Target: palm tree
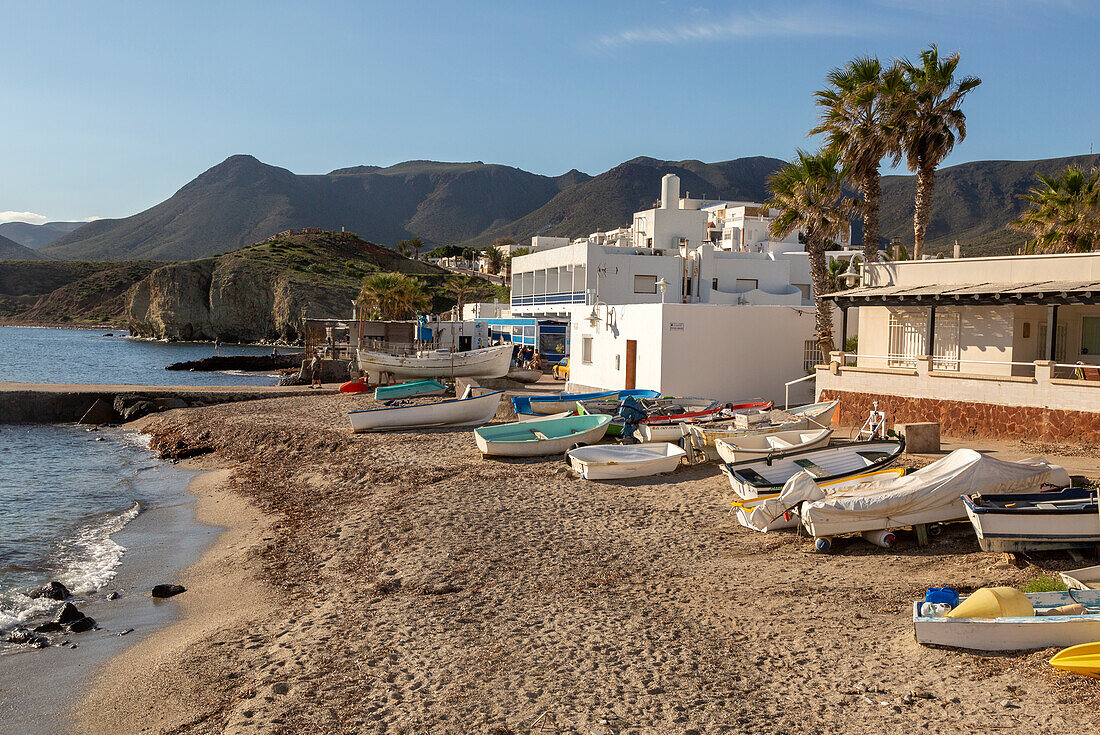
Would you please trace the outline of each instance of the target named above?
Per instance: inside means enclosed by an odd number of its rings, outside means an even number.
[[[487,285],[482,279],[468,275],[453,275],[447,278],[443,291],[456,299],[456,308],[458,316],[461,320],[463,308],[467,300],[483,297],[489,292]]]
[[[843,194],[843,183],[850,173],[835,149],[826,149],[815,154],[799,150],[795,159],[769,178],[769,188],[773,196],[764,206],[779,211],[769,226],[772,236],[781,239],[797,229],[804,234],[810,263],[811,279],[815,296],[829,292],[825,250],[827,241],[837,237],[848,225],[850,217],[860,211],[860,202]],[[816,305],[816,325],[818,342],[824,358],[834,349],[831,306],[819,298]]]
[[[1100,168],[1088,173],[1078,166],[1070,165],[1053,176],[1038,175],[1041,185],[1032,188],[1029,193],[1020,196],[1032,205],[1021,217],[1010,224],[1013,229],[1033,235],[1034,239],[1028,242],[1029,249],[1035,252],[1088,252],[1100,243]]]
[[[875,57],[861,56],[850,61],[846,66],[832,70],[826,77],[830,87],[815,93],[816,102],[822,109],[819,123],[810,131],[811,135],[824,134],[827,147],[836,150],[850,171],[850,176],[863,198],[863,254],[866,263],[878,259],[879,235],[879,218],[881,191],[879,170],[882,160],[891,150],[890,120],[894,101],[901,88],[902,76],[896,68],[884,70],[880,61]]]
[[[978,77],[966,76],[956,82],[955,74],[960,58],[958,52],[941,60],[934,44],[922,52],[919,64],[906,60],[897,62],[897,71],[901,74],[903,89],[895,98],[889,127],[894,131],[894,164],[905,160],[909,170],[917,173],[915,201],[913,259],[918,260],[923,257],[925,232],[927,228],[934,187],[935,169],[966,136],[966,119],[960,107],[965,96],[982,83]]]
[[[486,251],[486,257],[488,261],[488,267],[490,272],[494,274],[500,274],[506,258],[504,251],[499,248],[491,245]]]
[[[380,318],[386,320],[401,320],[413,318],[418,311],[425,311],[431,307],[431,300],[419,280],[399,273],[381,273],[364,278],[358,300],[370,311],[378,313]]]

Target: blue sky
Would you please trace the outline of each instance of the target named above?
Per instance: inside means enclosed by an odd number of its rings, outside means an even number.
[[[1091,0],[879,0],[872,2],[721,2],[636,0],[629,2],[259,2],[0,2],[5,33],[0,52],[4,105],[0,120],[0,221],[129,216],[164,199],[190,179],[233,153],[246,153],[301,174],[360,164],[386,165],[409,159],[483,160],[555,175],[575,167],[594,175],[634,156],[715,161],[754,155],[789,157],[797,146],[814,146],[804,135],[817,116],[811,98],[829,69],[856,55],[915,56],[930,42],[963,55],[961,70],[985,80],[966,103],[969,136],[949,161],[1043,158],[1087,153],[1091,142],[1100,150],[1100,4]]]

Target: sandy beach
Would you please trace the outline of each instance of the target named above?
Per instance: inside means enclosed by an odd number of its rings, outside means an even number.
[[[1100,688],[1092,680],[1058,676],[1045,663],[1051,652],[980,654],[920,647],[913,639],[910,605],[927,587],[950,585],[965,592],[989,584],[1022,584],[1041,569],[980,552],[968,525],[951,525],[929,548],[918,548],[907,533],[893,553],[853,540],[827,556],[813,553],[811,540],[788,533],[760,534],[739,527],[729,511],[729,487],[713,465],[681,469],[671,476],[595,484],[573,478],[560,458],[506,461],[482,460],[467,430],[369,435],[350,435],[344,410],[369,406],[371,399],[325,394],[167,412],[149,422],[156,448],[212,447],[215,468],[195,484],[198,519],[227,529],[199,563],[184,573],[179,622],[149,636],[108,663],[74,713],[75,732],[268,733],[454,732],[461,733],[955,732],[960,731],[1085,732],[1100,725]],[[1080,566],[1066,555],[1035,557],[1045,569]]]

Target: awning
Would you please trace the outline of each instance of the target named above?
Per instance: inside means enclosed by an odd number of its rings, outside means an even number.
[[[967,283],[936,285],[904,286],[891,285],[860,287],[819,296],[822,300],[831,301],[841,308],[863,306],[895,306],[1032,305],[1100,305],[1100,280],[1083,281],[1041,281],[1026,283]]]

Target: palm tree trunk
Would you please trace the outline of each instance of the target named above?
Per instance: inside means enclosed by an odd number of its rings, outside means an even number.
[[[878,258],[879,240],[879,222],[881,191],[880,173],[876,170],[867,176],[861,188],[864,200],[863,223],[863,254],[865,263],[872,263]]]
[[[929,219],[934,187],[935,169],[933,164],[922,163],[918,166],[916,186],[914,220],[914,249],[912,255],[913,261],[922,259],[924,252],[924,239]]]
[[[811,279],[815,297],[828,292],[828,275],[826,263],[824,239],[819,237],[814,233],[809,233],[807,248],[809,257]],[[819,346],[821,350],[823,361],[827,361],[830,353],[835,349],[832,331],[832,324],[831,305],[823,299],[816,298],[815,324]]]

